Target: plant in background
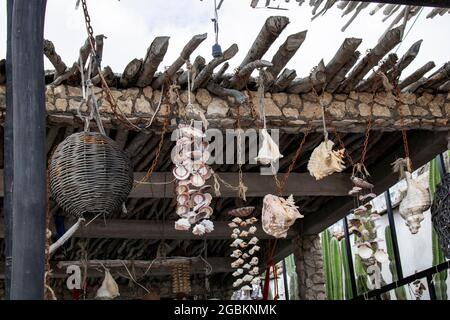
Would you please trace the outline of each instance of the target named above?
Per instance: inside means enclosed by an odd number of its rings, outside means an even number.
[[[346,240],[345,238],[340,240],[341,252],[342,260],[342,264],[344,272],[344,296],[345,300],[349,300],[353,298],[353,294],[351,286],[351,276],[349,268],[349,263],[347,253]]]
[[[389,259],[389,266],[391,273],[392,277],[392,281],[398,281],[397,267],[396,265],[393,247],[392,237],[391,230],[389,226],[385,226],[385,235],[387,251]],[[395,289],[395,293],[397,300],[407,300],[405,288],[403,286]]]

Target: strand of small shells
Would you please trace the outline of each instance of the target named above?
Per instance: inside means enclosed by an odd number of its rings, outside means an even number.
[[[178,127],[178,138],[174,147],[172,159],[175,165],[173,170],[173,174],[176,179],[176,186],[175,190],[177,203],[177,207],[176,212],[180,218],[175,223],[175,230],[190,230],[193,225],[192,233],[196,235],[201,236],[214,230],[214,225],[210,218],[213,212],[211,207],[212,195],[205,191],[212,187],[205,184],[212,174],[212,170],[206,163],[210,155],[207,150],[209,143],[204,140],[205,136],[203,129],[195,127],[191,125],[180,124]]]
[[[232,275],[237,278],[233,285],[234,288],[239,288],[243,290],[252,290],[251,285],[259,285],[261,281],[259,274],[259,269],[258,265],[259,261],[258,257],[254,256],[261,248],[258,244],[259,240],[255,235],[257,228],[254,224],[259,220],[254,217],[243,219],[247,216],[249,216],[254,209],[254,207],[246,207],[230,211],[231,215],[235,216],[229,224],[229,227],[232,229],[231,238],[235,240],[231,243],[230,247],[235,248],[230,256],[231,257],[237,259],[230,265],[237,270]]]
[[[189,295],[191,291],[190,273],[191,269],[189,263],[177,263],[179,264],[175,264],[172,268],[172,290],[174,294],[179,293],[183,293]]]

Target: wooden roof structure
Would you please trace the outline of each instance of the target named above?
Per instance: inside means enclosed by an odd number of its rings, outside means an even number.
[[[421,43],[420,39],[400,57],[390,51],[402,41],[403,27],[397,27],[387,32],[373,48],[363,55],[357,49],[363,39],[346,38],[330,61],[321,60],[309,75],[297,75],[295,70],[285,68],[286,63],[300,50],[308,31],[290,34],[272,58],[263,61],[266,52],[287,26],[289,19],[282,16],[273,16],[268,18],[235,72],[227,73],[229,66],[228,62],[238,51],[237,43],[224,50],[222,56],[208,61],[199,55],[192,61],[194,77],[193,90],[206,89],[213,95],[225,98],[234,106],[247,102],[247,98],[242,90],[255,90],[257,85],[252,73],[257,69],[263,69],[265,74],[265,90],[270,93],[281,92],[295,94],[324,91],[335,94],[353,92],[381,92],[385,90],[378,71],[383,72],[391,83],[397,84],[402,92],[450,93],[450,61],[436,68],[434,62],[430,61],[417,70],[405,71],[419,53]],[[126,260],[150,260],[154,258],[162,241],[167,243],[167,256],[198,256],[205,248],[204,240],[174,230],[175,206],[169,187],[157,186],[142,186],[132,192],[126,205],[128,213],[118,213],[94,222],[85,230],[80,230],[61,251],[54,255],[55,275],[64,276],[64,270],[57,267],[57,262],[80,260],[85,250],[89,260],[121,259]],[[286,239],[279,242],[275,258],[282,258],[291,252],[291,239],[300,234],[316,234],[342,217],[352,207],[352,199],[346,195],[349,188],[350,163],[343,173],[333,175],[322,182],[314,182],[307,172],[306,165],[312,151],[323,139],[322,133],[314,132],[309,135],[299,160],[295,165],[286,192],[293,194],[305,217],[294,226]],[[158,90],[166,79],[176,82],[182,89],[187,87],[187,72],[182,67],[206,37],[206,33],[192,37],[176,60],[162,72],[157,72],[169,45],[169,37],[155,37],[143,59],[132,59],[121,73],[115,73],[108,65],[102,69],[110,87],[119,89],[151,87]],[[212,201],[216,231],[206,237],[206,248],[213,265],[216,280],[225,283],[231,271],[229,267],[229,245],[228,210],[245,205],[255,206],[257,214],[261,213],[262,197],[276,188],[271,177],[259,176],[257,165],[247,164],[243,166],[245,183],[250,187],[247,202],[243,203],[233,192],[224,190],[223,196]],[[373,131],[369,141],[366,164],[376,183],[376,192],[383,191],[395,182],[396,177],[390,173],[390,163],[403,154],[402,137],[399,132]],[[136,177],[142,176],[154,159],[157,145],[160,139],[157,133],[136,132],[119,127],[112,127],[106,131],[130,156]],[[447,148],[447,132],[411,130],[409,135],[412,160],[416,166],[422,165]],[[78,61],[69,66],[62,60],[51,40],[44,43],[44,53],[54,66],[54,70],[46,72],[46,84],[54,86],[63,85],[80,86],[81,77]],[[298,134],[283,133],[280,137],[280,150],[285,156],[280,163],[280,173],[286,171],[302,137]],[[50,125],[47,129],[47,154],[70,134],[83,129],[77,126]],[[162,152],[155,170],[154,181],[166,181],[171,169],[170,152],[174,143],[167,137],[162,147]],[[346,133],[344,129],[340,137],[354,162],[360,159],[364,133]],[[237,181],[237,164],[212,165],[214,170],[232,183]],[[80,58],[84,66],[90,52],[87,41],[80,49]],[[98,35],[95,39],[99,55],[103,50],[103,35]],[[0,64],[0,85],[5,82],[4,59]],[[50,212],[64,217],[63,212],[53,203]],[[66,230],[75,221],[66,217]],[[95,85],[100,84],[99,76],[94,76],[92,80]],[[260,231],[261,238],[266,240],[270,237]],[[167,272],[161,271],[154,276],[165,276]],[[92,272],[89,276],[98,277],[100,273]],[[0,224],[0,239],[4,236]],[[263,240],[263,248],[267,249],[267,242]],[[330,138],[335,139],[336,135],[330,132]],[[296,183],[301,178],[302,186]]]

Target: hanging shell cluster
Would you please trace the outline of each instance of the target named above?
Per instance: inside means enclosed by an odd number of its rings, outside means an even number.
[[[303,218],[296,205],[292,195],[286,199],[274,195],[268,194],[263,198],[262,219],[262,223],[263,229],[266,233],[275,237],[276,238],[285,238],[291,225],[293,225],[296,219]]]
[[[115,298],[119,296],[120,295],[118,286],[116,282],[109,271],[106,268],[105,272],[105,276],[101,286],[98,290],[97,290],[95,299],[106,300],[110,300]]]
[[[317,180],[319,180],[336,172],[342,172],[345,168],[343,160],[344,156],[345,149],[341,149],[337,151],[332,151],[334,144],[331,140],[326,139],[317,147],[313,151],[309,160],[307,167],[311,175]]]
[[[284,156],[279,152],[279,148],[266,129],[262,129],[261,132],[262,139],[262,143],[261,147],[258,152],[258,154],[255,160],[262,164],[266,165],[274,163]]]
[[[191,293],[191,284],[190,279],[191,267],[189,262],[184,263],[178,263],[172,266],[172,275],[171,273],[172,281],[172,290],[174,294],[181,293],[188,295]]]
[[[239,288],[243,290],[252,290],[253,285],[259,285],[261,281],[259,276],[258,257],[254,256],[260,249],[259,244],[258,246],[259,239],[255,236],[257,229],[254,225],[258,220],[258,219],[254,217],[246,218],[252,213],[255,208],[253,207],[243,207],[245,208],[234,209],[228,213],[234,217],[228,226],[232,229],[231,237],[233,240],[230,247],[234,248],[230,257],[237,259],[230,266],[236,270],[232,275],[237,278],[233,285],[234,288]]]
[[[177,207],[176,212],[180,218],[175,223],[175,230],[190,230],[193,225],[192,233],[196,235],[201,236],[214,230],[214,225],[210,218],[213,212],[211,207],[212,195],[205,191],[211,187],[205,184],[212,174],[212,170],[206,163],[210,155],[207,150],[208,146],[208,142],[204,141],[205,134],[202,129],[187,125],[180,124],[178,128],[179,136],[175,145],[172,159],[175,165],[173,173],[176,179],[176,187],[175,191],[176,195]]]
[[[435,196],[431,210],[433,226],[437,233],[439,238],[439,242],[444,254],[447,259],[450,259],[450,173],[447,173],[441,181],[436,188]]]
[[[405,172],[407,187],[406,193],[405,197],[401,200],[399,208],[399,212],[401,216],[404,220],[409,229],[412,234],[416,234],[419,230],[421,221],[423,221],[424,217],[423,212],[429,209],[431,205],[431,201],[429,193],[427,189],[422,186],[419,182],[413,179],[410,172]]]

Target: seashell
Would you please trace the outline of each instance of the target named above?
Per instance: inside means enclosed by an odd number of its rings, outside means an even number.
[[[196,224],[198,225],[195,225],[192,232],[194,235],[201,236],[205,234],[206,230],[205,226],[201,224]]]
[[[243,220],[238,217],[237,217],[233,219],[232,220],[232,221],[238,224],[240,224],[242,221]]]
[[[248,236],[249,235],[248,231],[242,231],[239,236],[242,238],[244,238]]]
[[[404,220],[409,229],[412,234],[416,234],[419,230],[421,221],[424,220],[423,212],[429,209],[431,204],[430,196],[428,191],[418,182],[413,179],[410,172],[406,171],[405,174],[407,186],[406,196],[401,200],[399,208],[399,212],[401,216]]]
[[[237,277],[238,276],[242,274],[243,274],[244,270],[242,268],[238,268],[233,274],[233,276]]]
[[[203,165],[200,165],[197,171],[197,173],[203,176],[207,176],[210,172],[210,170],[206,165],[202,164]]]
[[[198,192],[197,192],[193,194],[192,193],[191,198],[192,200],[195,205],[197,205],[205,201],[205,197],[202,193]]]
[[[261,132],[261,136],[263,140],[262,143],[261,147],[258,152],[258,154],[255,160],[265,165],[276,162],[277,161],[284,156],[279,152],[279,148],[277,144],[275,143],[266,129],[262,129]]]
[[[213,209],[211,207],[207,206],[203,206],[199,209],[198,210],[199,214],[203,214],[205,218],[209,218],[213,213]]]
[[[258,243],[259,239],[256,237],[254,237],[249,241],[249,245],[256,245]]]
[[[116,282],[109,271],[106,268],[105,272],[105,276],[101,286],[97,291],[96,294],[96,299],[108,300],[113,299],[119,296],[120,295],[118,286]]]
[[[374,185],[368,182],[363,179],[353,176],[350,178],[354,185],[363,189],[373,189],[374,187]]]
[[[383,263],[389,261],[389,257],[387,253],[382,249],[378,249],[375,253],[374,256],[377,261],[381,263]]]
[[[250,266],[251,265],[255,266],[258,265],[259,260],[258,257],[253,257],[250,262]]]
[[[348,193],[350,195],[352,195],[360,193],[362,190],[362,188],[354,186]]]
[[[238,238],[238,234],[231,234],[231,238],[236,239]]]
[[[366,212],[367,210],[368,209],[364,206],[359,206],[359,207],[353,210],[353,213],[356,215],[360,215]]]
[[[371,193],[364,195],[360,195],[359,198],[360,201],[365,201],[367,199],[372,199],[376,198],[376,194],[372,193]]]
[[[248,263],[244,264],[243,268],[246,269],[250,269],[251,267],[252,266]]]
[[[199,174],[193,174],[190,179],[191,184],[196,187],[200,187],[204,185],[205,183],[205,179]]]
[[[242,279],[238,279],[233,283],[233,287],[237,287],[241,285],[242,283]]]
[[[189,212],[189,208],[185,205],[179,205],[178,207],[177,205],[176,211],[177,215],[181,216],[188,213]]]
[[[249,274],[254,275],[260,274],[259,273],[259,267],[253,267],[249,272]]]
[[[242,221],[239,225],[242,227],[246,227],[247,225],[248,224],[244,221]]]
[[[245,253],[243,255],[242,253],[242,258],[245,259],[249,258],[251,256],[249,254]]]
[[[252,281],[251,280],[251,284],[255,285],[259,285],[261,281],[260,277],[254,277]]]
[[[248,231],[249,234],[252,234],[256,233],[257,229],[257,227],[253,226],[251,226]]]
[[[241,274],[237,273],[237,271],[236,271],[231,274],[235,277],[237,277]]]
[[[253,289],[248,285],[246,285],[242,287],[241,290],[246,291],[250,291]]]
[[[235,228],[235,230],[234,228],[232,232],[235,234],[240,234],[240,232],[241,232],[239,228]]]
[[[243,241],[243,240],[238,238],[239,239],[237,239],[229,246],[233,247],[236,247],[240,245]]]
[[[363,259],[368,259],[372,256],[373,252],[373,251],[369,243],[363,242],[365,243],[361,243],[357,244],[357,254]]]
[[[234,222],[232,222],[227,225],[231,228],[235,228],[239,226]]]
[[[212,201],[212,195],[210,193],[206,193],[202,195],[204,196],[204,202],[206,206],[210,205]]]
[[[240,208],[234,209],[228,212],[228,214],[233,216],[240,217],[245,217],[249,215],[254,211],[255,207],[244,207]]]
[[[332,150],[334,144],[331,140],[327,140],[322,142],[319,146],[314,149],[309,160],[307,167],[311,175],[317,180],[321,179],[336,172],[341,172],[345,168],[343,159],[344,157],[345,148],[337,151]]]
[[[192,139],[191,139],[187,137],[181,137],[177,139],[176,144],[178,146],[183,146],[188,145],[192,143]]]
[[[376,213],[372,213],[371,215],[370,213],[369,219],[373,221],[375,221],[381,218],[381,217],[380,215]]]
[[[241,257],[242,253],[242,251],[238,249],[234,250],[230,256],[230,257],[235,258],[237,258]]]
[[[178,127],[180,133],[183,137],[194,138],[202,138],[206,137],[202,130],[196,128],[189,125],[181,124]]]
[[[188,193],[189,191],[189,189],[187,185],[178,185],[175,190],[176,194],[180,195],[181,194]]]
[[[253,278],[253,276],[249,274],[246,275],[242,278],[243,282],[250,282]]]
[[[190,229],[191,225],[188,220],[189,219],[182,218],[180,219],[178,219],[175,223],[175,229],[178,230],[185,231]]]
[[[204,226],[205,230],[206,233],[210,233],[210,232],[214,231],[214,225],[212,221],[207,219],[200,221],[200,224]]]
[[[238,245],[242,248],[245,248],[249,245],[245,242],[242,242]]]
[[[188,194],[184,193],[185,194],[181,194],[177,196],[177,204],[183,206],[181,205],[185,205],[189,200],[190,199]]]
[[[294,223],[296,219],[304,217],[299,212],[291,195],[288,199],[269,194],[264,197],[262,212],[262,223],[263,229],[266,233],[275,237],[276,238],[286,238],[289,227]]]
[[[244,260],[240,258],[239,258],[234,262],[239,266],[243,264],[244,264]]]
[[[258,219],[254,217],[252,217],[250,218],[245,220],[247,224],[253,224],[258,221]]]
[[[173,172],[174,177],[179,180],[184,180],[188,178],[190,174],[189,170],[184,166],[183,165],[179,165],[174,168],[172,172]]]

